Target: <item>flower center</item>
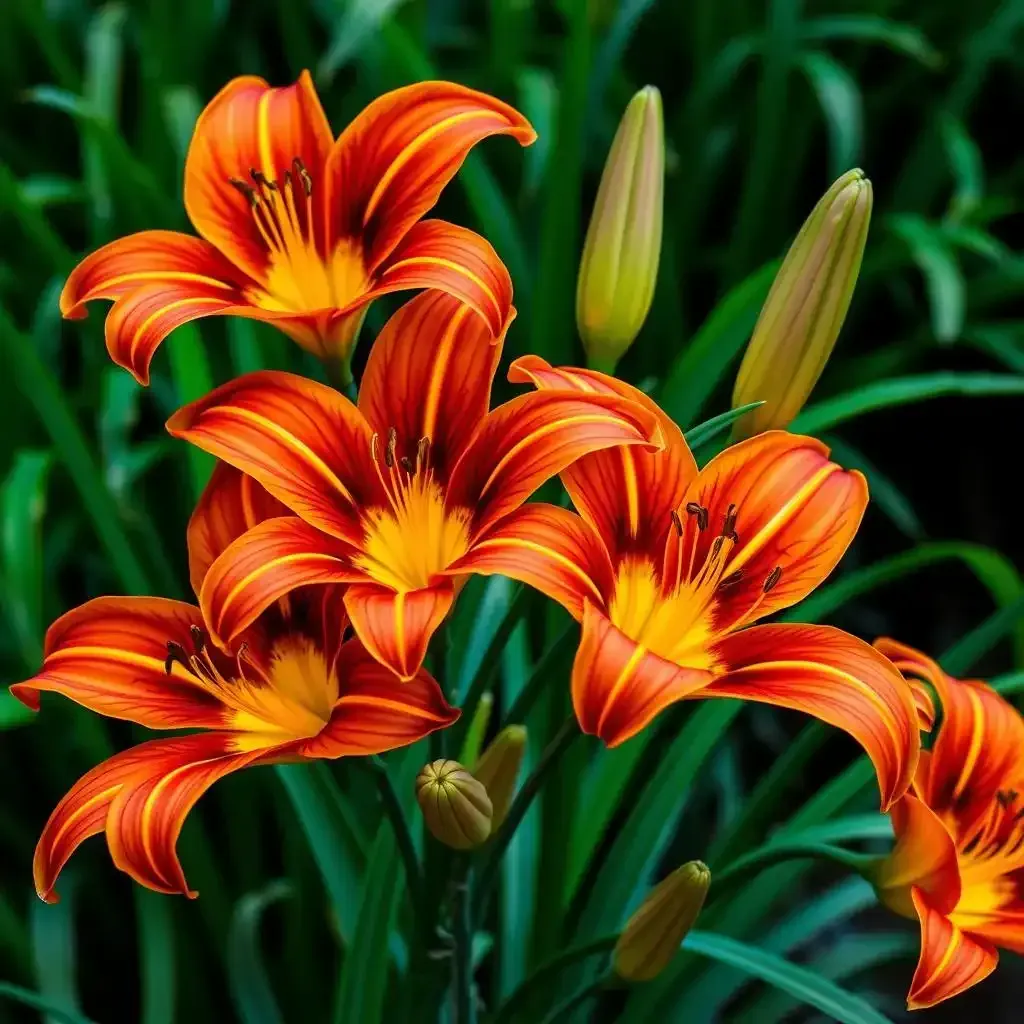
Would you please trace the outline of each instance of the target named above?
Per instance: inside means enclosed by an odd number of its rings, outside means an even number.
[[[267,248],[269,259],[265,280],[255,301],[264,309],[280,312],[303,312],[344,307],[370,287],[360,244],[356,240],[340,239],[325,259],[317,245],[314,215],[312,178],[299,158],[295,158],[290,169],[285,171],[280,181],[271,180],[255,168],[250,170],[251,183],[233,177],[229,183],[248,199],[254,223]]]
[[[398,456],[397,451],[397,434],[393,427],[382,452],[378,435],[374,435],[371,447],[372,458],[389,503],[387,507],[368,509],[364,516],[365,536],[362,552],[354,562],[381,584],[403,593],[429,586],[436,575],[465,553],[469,546],[469,514],[463,510],[450,511],[445,508],[444,493],[429,464],[430,441],[421,437],[412,456]]]
[[[299,634],[286,635],[274,644],[267,665],[258,664],[243,643],[236,658],[235,672],[229,678],[217,663],[226,659],[211,656],[200,629],[193,628],[194,654],[188,655],[178,644],[168,643],[167,669],[176,661],[188,668],[199,685],[216,697],[228,710],[227,727],[241,734],[235,741],[235,750],[248,751],[317,735],[329,721],[339,694],[338,680],[315,642]]]
[[[713,540],[702,561],[698,563],[697,554],[701,538],[709,528],[709,512],[705,507],[691,502],[684,509],[696,525],[688,544],[682,519],[676,511],[671,512],[673,529],[666,552],[665,564],[659,572],[647,558],[625,559],[619,570],[610,607],[611,621],[633,639],[655,653],[684,667],[714,671],[720,667],[709,647],[724,632],[734,630],[752,618],[768,593],[778,584],[783,571],[777,566],[769,573],[747,611],[723,629],[716,626],[714,620],[716,596],[743,580],[742,571],[729,572],[730,557],[738,541],[736,505],[730,505],[723,518],[721,533]]]

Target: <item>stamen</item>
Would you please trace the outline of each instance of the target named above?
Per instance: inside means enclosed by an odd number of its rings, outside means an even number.
[[[187,654],[183,647],[178,643],[174,641],[167,641],[167,655],[165,661],[165,673],[170,675],[174,663],[178,663],[187,670],[189,669],[189,659]]]
[[[239,179],[233,177],[228,179],[230,184],[240,192],[249,202],[253,208],[257,207],[260,201],[255,189],[247,183]]]
[[[429,437],[424,436],[419,439],[417,446],[417,467],[425,471],[427,467],[431,443]]]
[[[378,463],[379,434],[375,431],[371,437],[370,445],[371,449],[371,458],[374,463]]]
[[[707,508],[695,502],[688,502],[685,508],[688,514],[696,517],[699,531],[703,532],[708,528],[709,522],[709,512]]]
[[[399,460],[399,465],[411,476],[415,475],[416,471],[416,467],[411,459],[407,456],[402,456]]]
[[[677,511],[674,509],[670,511],[670,516],[672,524],[680,538],[683,536],[683,527],[681,519]]]
[[[205,647],[205,636],[202,630],[197,626],[193,624],[190,628],[190,632],[196,653],[202,653]]]
[[[253,181],[260,187],[268,190],[274,192],[278,191],[278,186],[276,182],[268,178],[260,171],[254,168],[250,168],[250,175]]]
[[[299,156],[293,159],[293,167],[295,174],[301,181],[306,195],[310,197],[312,190],[312,179]]]
[[[782,568],[776,565],[764,581],[762,589],[764,594],[769,593],[777,585],[781,578],[782,574]]]
[[[386,466],[390,469],[394,467],[395,461],[395,454],[397,443],[397,429],[392,426],[389,430],[388,442],[385,452],[385,460]]]
[[[734,543],[738,543],[738,536],[735,531],[735,527],[737,518],[737,508],[735,504],[730,504],[724,517],[723,528],[723,536],[732,539]]]

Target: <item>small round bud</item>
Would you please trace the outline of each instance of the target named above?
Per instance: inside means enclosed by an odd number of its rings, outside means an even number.
[[[416,796],[428,829],[441,842],[455,849],[469,849],[482,843],[490,836],[493,811],[491,801],[484,786],[459,763],[449,759],[439,759],[425,766],[419,773],[416,780]]]

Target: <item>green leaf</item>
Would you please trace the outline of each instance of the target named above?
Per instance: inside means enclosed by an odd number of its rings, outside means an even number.
[[[789,427],[795,433],[818,434],[866,413],[880,409],[904,405],[939,397],[955,396],[972,397],[1024,394],[1024,376],[1005,374],[938,372],[879,381],[815,404],[805,409]]]
[[[788,993],[802,1003],[814,1007],[841,1024],[890,1024],[887,1019],[862,999],[804,967],[799,966],[774,954],[729,937],[694,930],[684,939],[683,948],[688,951],[737,968],[749,975]]]
[[[911,57],[930,67],[937,67],[941,62],[941,57],[920,30],[914,26],[895,22],[883,17],[869,14],[851,14],[809,19],[801,24],[801,35],[804,40],[813,41],[851,40],[880,43],[895,51]]]
[[[212,390],[213,384],[205,349],[198,328],[193,324],[184,324],[177,328],[167,347],[170,358],[172,376],[178,401],[182,405],[204,396]],[[190,444],[186,446],[194,499],[198,499],[211,475],[215,461],[213,456]]]
[[[232,998],[243,1024],[282,1024],[283,1018],[277,1004],[260,949],[260,928],[264,911],[271,905],[290,895],[292,890],[289,883],[280,880],[268,885],[263,891],[248,894],[238,901],[232,919],[227,948],[227,968]]]
[[[292,804],[320,872],[334,911],[340,933],[346,945],[352,941],[356,926],[356,909],[358,905],[359,882],[366,865],[366,845],[350,809],[342,796],[327,764],[322,761],[304,764],[278,766],[275,770]]]
[[[55,1002],[30,990],[0,980],[0,999],[5,998],[34,1009],[45,1015],[45,1019],[62,1024],[94,1024],[96,1023],[76,1012],[67,1009]]]
[[[149,589],[145,572],[130,546],[120,524],[117,508],[104,484],[93,455],[51,371],[41,362],[28,341],[0,310],[0,344],[6,351],[16,384],[34,407],[41,424],[47,431],[74,483],[125,592],[132,594],[146,594]]]
[[[749,338],[779,265],[778,261],[773,261],[753,273],[726,294],[672,363],[657,397],[663,409],[675,421],[685,427],[693,422]]]
[[[801,55],[798,63],[812,87],[822,111],[828,132],[830,177],[836,178],[860,162],[862,150],[863,112],[863,99],[856,81],[842,65],[823,52],[811,51]]]
[[[764,404],[764,400],[759,400],[735,408],[711,418],[689,429],[684,436],[689,447],[694,450],[707,443],[723,433],[734,422],[748,412]]]
[[[877,905],[877,897],[872,886],[859,876],[852,876],[844,879],[825,892],[811,899],[774,926],[764,939],[764,949],[780,955],[784,955],[814,939],[825,930],[835,928],[836,924],[861,911]]]
[[[524,152],[524,171],[523,190],[527,197],[532,196],[539,190],[549,169],[558,107],[558,90],[553,76],[548,70],[532,67],[520,69],[516,79],[520,98],[520,108],[537,132],[537,140]]]
[[[981,152],[977,144],[968,132],[962,120],[948,113],[940,115],[939,127],[942,140],[956,183],[956,187],[950,206],[950,215],[958,220],[968,217],[978,208],[984,193],[984,170]]]
[[[939,343],[950,343],[959,337],[963,329],[966,311],[966,282],[956,257],[942,232],[923,219],[914,215],[892,215],[888,220],[889,227],[909,246],[912,257],[924,277],[928,295],[933,333]]]
[[[369,855],[354,933],[343,963],[334,1015],[336,1024],[359,1021],[372,1022],[382,1021],[389,967],[388,944],[392,922],[399,897],[404,890],[402,866],[391,824],[382,822]]]
[[[348,0],[341,15],[336,22],[336,27],[327,48],[316,69],[316,81],[323,87],[329,86],[337,73],[359,52],[405,0]]]
[[[957,674],[975,664],[1001,639],[1024,621],[1024,595],[1020,595],[1016,600],[999,609],[981,624],[957,641],[943,656],[943,662],[949,672]]]
[[[140,1024],[174,1024],[176,1017],[176,957],[172,911],[172,902],[163,895],[140,886],[133,887],[138,928],[141,1005]]]
[[[66,877],[60,903],[48,904],[37,901],[32,903],[29,917],[35,973],[40,992],[51,1004],[71,1013],[79,1011],[76,972],[76,942],[74,922],[75,890],[75,875]],[[47,1024],[54,1024],[61,1018],[48,1013],[44,1018]]]
[[[44,588],[42,522],[45,509],[47,481],[52,460],[51,452],[23,449],[15,454],[14,462],[0,492],[0,512],[3,516],[0,537],[0,551],[6,613],[9,625],[19,645],[24,662],[33,672],[41,661],[44,625],[43,618],[43,592]]]

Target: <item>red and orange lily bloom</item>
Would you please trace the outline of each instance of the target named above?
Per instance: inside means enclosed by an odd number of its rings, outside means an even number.
[[[489,412],[491,385],[503,345],[492,343],[485,323],[452,297],[433,290],[415,297],[390,318],[371,350],[356,405],[332,388],[283,372],[258,372],[233,380],[171,416],[169,430],[252,476],[295,514],[262,522],[230,545],[210,568],[199,599],[217,642],[228,646],[268,604],[302,583],[347,583],[344,602],[356,634],[374,656],[406,680],[417,674],[431,635],[447,613],[466,570],[453,568],[487,535],[514,513],[537,487],[583,455],[619,444],[655,449],[662,443],[658,419],[647,409],[616,394],[583,394],[571,387],[521,395]]]
[[[897,845],[873,878],[881,899],[894,911],[921,923],[921,952],[908,997],[909,1009],[928,1008],[982,981],[998,964],[998,947],[1024,954],[1024,721],[1016,709],[982,681],[953,679],[926,655],[889,639],[879,639],[875,646],[892,660],[923,696],[922,707],[927,710],[929,702],[920,682],[933,686],[942,710],[942,721],[931,749],[923,752],[911,789],[890,811]],[[922,716],[927,727],[933,715]]]
[[[198,607],[178,601],[143,597],[103,597],[88,602],[59,618],[47,632],[44,664],[39,675],[11,687],[12,694],[36,710],[43,691],[57,692],[100,714],[160,730],[200,730],[152,740],[111,757],[84,775],[55,808],[40,837],[34,860],[35,885],[41,898],[53,903],[57,876],[76,848],[88,837],[104,831],[114,864],[149,889],[192,896],[174,847],[184,819],[199,797],[219,778],[250,765],[377,753],[410,744],[458,719],[434,679],[423,670],[404,685],[372,658],[357,639],[342,640],[347,624],[341,587],[314,586],[297,589],[255,618],[229,654],[209,642],[209,630]],[[266,516],[279,515],[283,509],[256,484],[228,466],[217,469],[189,525],[190,569],[197,589],[213,561],[235,537]]]
[[[629,397],[658,419],[668,448],[658,455],[631,448],[588,455],[561,474],[578,513],[543,504],[526,505],[482,536],[452,570],[501,573],[529,583],[561,602],[583,627],[572,675],[572,699],[581,728],[614,746],[630,738],[675,700],[710,697],[742,698],[800,710],[847,731],[864,747],[875,765],[885,806],[904,792],[912,776],[920,746],[911,690],[890,663],[869,645],[833,627],[791,624],[751,625],[754,621],[803,599],[835,567],[859,525],[868,498],[864,478],[829,461],[826,446],[811,438],[773,431],[727,449],[699,472],[680,430],[647,396],[614,378],[592,371],[556,369],[533,355],[513,362],[510,379],[533,382],[543,394],[575,387],[582,394]]]
[[[185,165],[183,202],[199,237],[163,230],[147,230],[112,242],[87,257],[70,275],[59,301],[64,317],[81,318],[92,299],[114,299],[104,327],[110,357],[146,385],[153,352],[174,327],[207,315],[234,315],[271,321],[314,355],[346,361],[368,303],[387,292],[434,287],[458,296],[480,315],[494,336],[502,332],[513,293],[507,271],[489,244],[476,233],[440,220],[423,220],[476,142],[495,134],[511,135],[526,146],[536,138],[532,127],[516,110],[488,95],[449,82],[424,82],[392,91],[371,103],[335,140],[307,71],[292,86],[273,89],[259,77],[245,76],[230,81],[204,110],[197,123]]]

